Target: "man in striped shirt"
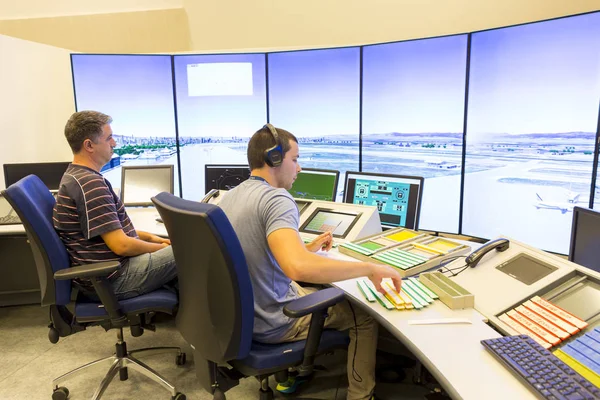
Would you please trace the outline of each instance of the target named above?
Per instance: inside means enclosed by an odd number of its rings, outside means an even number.
[[[96,111],[82,111],[72,114],[65,127],[65,135],[74,155],[73,161],[68,167],[61,181],[56,204],[53,211],[54,226],[67,249],[73,266],[88,263],[111,261],[119,261],[121,266],[109,279],[118,298],[125,299],[149,292],[169,283],[174,283],[176,276],[176,269],[170,241],[144,231],[136,231],[126,212],[124,205],[113,190],[110,184],[100,173],[101,168],[110,161],[116,145],[110,125],[113,119],[109,116]],[[91,281],[77,281],[84,291],[93,296]]]

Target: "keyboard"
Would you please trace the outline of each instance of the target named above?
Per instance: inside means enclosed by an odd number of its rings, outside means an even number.
[[[16,215],[7,215],[3,216],[0,216],[0,225],[19,224],[21,224],[21,222],[20,218]]]
[[[539,398],[551,400],[589,400],[600,399],[600,390],[576,372],[561,360],[525,334],[484,340],[481,341],[485,348],[491,352],[501,363],[515,374],[533,390]]]

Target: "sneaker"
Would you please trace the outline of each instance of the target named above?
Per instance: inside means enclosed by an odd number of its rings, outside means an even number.
[[[299,386],[309,380],[311,376],[290,376],[287,381],[282,383],[278,383],[276,390],[282,393],[287,394],[295,393]]]

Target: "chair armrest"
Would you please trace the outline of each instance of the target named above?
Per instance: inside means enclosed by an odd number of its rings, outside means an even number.
[[[87,264],[69,268],[62,269],[54,274],[54,279],[59,280],[67,280],[79,278],[105,277],[119,269],[120,263],[116,261],[109,261],[106,262]]]
[[[291,302],[286,305],[283,310],[285,315],[291,318],[298,318],[313,313],[313,312],[325,309],[342,301],[345,297],[343,291],[337,288],[332,287],[318,291],[302,297]]]

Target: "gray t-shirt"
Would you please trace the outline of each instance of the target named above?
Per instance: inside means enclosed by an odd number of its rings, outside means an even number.
[[[263,342],[275,342],[291,328],[292,320],[283,314],[283,307],[289,302],[299,297],[296,288],[291,279],[285,275],[269,248],[267,238],[274,231],[284,228],[298,230],[299,218],[297,206],[291,195],[284,189],[274,188],[264,181],[249,179],[225,194],[219,205],[223,210],[230,221],[240,241],[247,263],[252,283],[254,298],[254,339]]]

